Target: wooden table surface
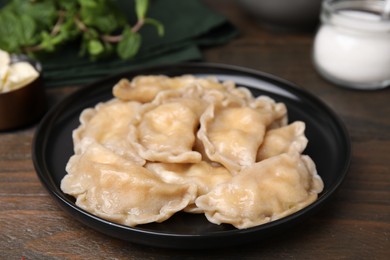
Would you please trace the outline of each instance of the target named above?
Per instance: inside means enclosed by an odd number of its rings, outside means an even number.
[[[223,46],[214,47],[204,51],[206,61],[237,65],[267,72],[291,81],[321,99],[338,114],[348,129],[352,143],[352,161],[347,178],[331,201],[303,223],[290,229],[284,234],[251,244],[224,249],[204,250],[174,250],[150,247],[134,244],[111,238],[88,228],[75,220],[60,209],[39,181],[34,169],[31,156],[32,139],[37,126],[10,132],[0,132],[0,259],[166,259],[175,257],[177,259],[192,259],[204,257],[224,259],[228,257],[246,259],[390,259],[390,115],[390,89],[368,92],[351,90],[338,87],[325,81],[316,72],[311,61],[311,51],[314,33],[282,32],[267,31],[245,15],[235,1],[207,1],[210,7],[224,14],[240,29],[241,33],[238,38]],[[51,107],[77,88],[72,87],[46,90]]]

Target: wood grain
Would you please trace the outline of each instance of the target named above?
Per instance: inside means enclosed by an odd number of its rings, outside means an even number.
[[[390,255],[390,155],[390,94],[389,90],[367,92],[350,90],[338,87],[323,80],[314,69],[311,58],[311,51],[314,32],[274,32],[268,31],[252,21],[237,5],[235,1],[210,0],[205,2],[212,8],[228,17],[240,30],[240,36],[228,44],[204,50],[205,60],[212,62],[230,64],[256,69],[282,77],[309,91],[330,106],[340,117],[348,129],[352,142],[352,161],[347,178],[332,200],[310,218],[294,227],[284,234],[256,243],[234,248],[210,250],[172,250],[142,246],[107,237],[82,225],[61,210],[40,183],[36,175],[31,158],[31,144],[36,127],[35,125],[16,131],[0,133],[0,259],[92,259],[194,259],[206,257],[216,259],[236,258],[245,259],[388,259]],[[77,87],[46,90],[51,107],[69,94],[73,92]]]

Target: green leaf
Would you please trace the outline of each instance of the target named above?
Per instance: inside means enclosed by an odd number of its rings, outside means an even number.
[[[60,28],[59,34],[63,34],[65,39],[67,40],[71,40],[75,38],[81,34],[81,32],[76,25],[75,20],[76,13],[73,11],[68,11],[65,13],[64,22]]]
[[[141,37],[139,33],[135,33],[133,32],[128,28],[126,28],[123,33],[123,37],[121,41],[118,44],[117,48],[117,52],[120,58],[125,59],[129,59],[133,57],[137,54],[141,44]]]
[[[81,6],[84,7],[84,6],[87,7],[96,7],[97,5],[96,1],[94,0],[78,0]]]
[[[163,24],[157,20],[150,18],[145,18],[144,23],[147,24],[154,26],[157,30],[157,32],[159,36],[163,36],[165,32]]]
[[[112,32],[119,27],[118,26],[118,25],[116,17],[114,15],[108,14],[110,15],[102,16],[95,16],[91,22],[92,22],[93,26],[100,30],[102,32],[107,34]]]
[[[25,15],[17,15],[13,13],[9,8],[8,11],[1,12],[0,19],[0,38],[2,38],[2,47],[10,52],[20,52],[23,47],[36,44],[38,41],[36,34],[36,25],[35,21],[31,16]]]
[[[9,52],[20,52],[20,47],[19,49],[21,39],[17,36],[16,32],[20,32],[20,24],[15,14],[14,14],[9,10],[11,9],[4,9],[0,14],[0,47],[5,50]]]
[[[22,44],[26,46],[29,45],[33,45],[37,42],[37,38],[35,37],[36,33],[36,25],[35,20],[31,17],[27,15],[21,15],[20,18],[21,31],[22,35],[21,34],[22,40]]]
[[[104,51],[104,47],[102,43],[98,40],[94,39],[96,40],[90,40],[88,43],[88,51],[91,56],[97,56],[103,53]]]
[[[58,4],[61,9],[64,9],[68,11],[73,11],[78,9],[78,1],[76,0],[57,0]]]
[[[41,32],[42,41],[39,46],[40,46],[41,49],[46,51],[49,52],[53,52],[55,49],[55,44],[53,43],[53,39],[51,35],[46,31],[42,31],[44,32]]]
[[[136,13],[138,20],[143,20],[145,18],[149,5],[149,1],[147,0],[135,0],[135,5]]]
[[[96,1],[94,6],[84,5],[86,6],[81,6],[80,11],[80,16],[83,23],[88,27],[92,27],[96,29],[105,34],[108,34],[113,32],[119,28],[127,24],[126,20],[123,15],[117,7],[111,0],[99,0],[101,1]]]
[[[84,33],[85,34],[87,39],[95,39],[99,37],[99,32],[96,30],[92,28],[90,28],[89,27],[88,32]]]
[[[50,0],[42,1],[36,1],[16,0],[11,1],[9,6],[16,14],[21,15],[25,14],[31,16],[35,20],[38,25],[44,27],[41,29],[48,29],[55,21],[57,17],[57,12],[56,8],[55,1]]]

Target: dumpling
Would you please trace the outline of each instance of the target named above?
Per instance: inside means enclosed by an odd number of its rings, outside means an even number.
[[[83,111],[80,117],[81,124],[77,129],[73,131],[74,150],[77,155],[80,151],[84,149],[81,144],[81,140],[85,138],[92,138],[97,142],[108,148],[117,154],[125,157],[141,165],[145,164],[145,160],[138,155],[132,145],[128,140],[129,127],[130,123],[140,111],[141,104],[137,102],[123,102],[116,99],[113,99],[107,102],[98,104],[95,108],[90,108]]]
[[[282,153],[294,152],[302,153],[305,148],[306,148],[308,141],[304,133],[305,129],[305,123],[300,121],[295,121],[295,122],[283,127],[272,129],[266,132],[264,140],[258,151],[257,156],[257,161],[260,161]]]
[[[312,160],[307,156],[296,153],[292,154],[285,153],[259,162],[249,167],[244,168],[239,174],[234,176],[230,182],[223,183],[215,187],[211,192],[196,199],[195,203],[200,209],[204,211],[207,218],[210,222],[217,224],[226,223],[231,224],[237,228],[241,229],[256,226],[267,222],[272,221],[293,213],[314,202],[323,188],[323,184],[321,179],[317,174],[315,166]]]
[[[149,161],[168,162],[174,163],[178,162],[185,163],[193,163],[200,162],[202,158],[200,153],[192,150],[195,140],[195,132],[199,124],[197,114],[188,106],[180,102],[172,102],[159,105],[149,104],[141,114],[141,118],[131,126],[130,131],[129,138],[140,156]]]
[[[177,88],[181,87],[181,84],[186,84],[193,81],[192,77],[187,78],[183,77],[183,81],[178,84],[173,84],[173,79],[162,75],[157,76],[140,76],[136,77],[131,81],[125,78],[120,80],[113,88],[113,95],[121,100],[126,101],[137,101],[143,103],[150,102],[159,92],[163,90]]]
[[[196,197],[203,195],[207,193],[217,185],[228,181],[233,177],[226,168],[222,166],[215,166],[203,161],[195,164],[178,164],[156,163],[147,163],[145,167],[159,176],[164,182],[178,184],[191,184],[196,185],[197,189]],[[192,204],[184,210],[193,213],[198,213],[202,212],[194,205],[196,204]]]
[[[163,91],[156,95],[155,99],[150,103],[157,106],[162,104],[176,102],[186,106],[190,108],[196,115],[198,120],[201,115],[209,104],[217,100],[221,99],[220,94],[215,91],[203,89],[203,88],[197,85],[190,85],[180,89],[174,90],[167,90]]]
[[[255,163],[257,152],[259,147],[262,143],[266,128],[263,115],[255,109],[250,107],[237,105],[233,103],[228,106],[223,106],[217,105],[209,107],[202,116],[200,120],[201,125],[199,130],[197,136],[203,143],[204,150],[210,160],[222,164],[233,173],[237,173],[244,166],[248,166]]]
[[[197,78],[191,75],[186,75],[174,77],[169,77],[162,75],[156,76],[137,76],[131,82],[127,79],[122,79],[114,86],[113,91],[113,95],[118,98],[125,101],[138,101],[144,103],[152,101],[156,96],[156,95],[162,91],[173,89],[178,89],[194,84],[206,89],[226,89],[223,85],[219,83],[217,79],[209,77],[205,78]]]
[[[248,105],[256,110],[263,115],[264,122],[267,126],[267,129],[277,128],[283,126],[287,125],[288,120],[287,109],[284,103],[279,102],[278,104],[276,101],[271,98],[267,96],[261,95],[248,104]]]
[[[89,212],[100,217],[122,224],[130,226],[153,222],[160,222],[167,219],[175,213],[185,208],[194,201],[196,192],[196,186],[187,184],[170,184],[163,181],[157,176],[150,171],[143,167],[135,164],[113,153],[109,150],[96,143],[91,143],[85,153],[72,156],[67,165],[66,169],[68,173],[63,179],[61,183],[61,189],[66,193],[76,198],[76,205]]]
[[[249,103],[254,101],[255,99],[252,94],[252,93],[248,88],[236,86],[235,82],[227,80],[228,81],[224,81],[221,83],[225,88],[225,92],[226,94],[235,96],[245,102],[245,104],[249,104]]]

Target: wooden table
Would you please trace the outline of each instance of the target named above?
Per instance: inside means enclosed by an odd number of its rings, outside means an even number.
[[[205,57],[207,61],[243,66],[271,73],[295,83],[321,99],[331,107],[339,115],[346,125],[352,141],[352,161],[347,178],[331,202],[303,223],[283,234],[264,241],[235,248],[220,249],[203,251],[182,251],[148,247],[129,243],[102,235],[79,223],[61,210],[40,183],[35,172],[31,158],[31,145],[36,126],[16,131],[0,133],[0,259],[165,259],[173,257],[177,259],[205,257],[216,258],[287,259],[389,259],[390,255],[390,118],[390,90],[367,92],[350,90],[338,87],[325,81],[316,73],[311,60],[311,50],[314,33],[278,32],[267,31],[247,17],[237,5],[235,1],[219,1],[207,1],[210,7],[226,15],[241,30],[241,35],[229,44],[205,50]],[[63,88],[46,90],[51,107],[77,88]]]

